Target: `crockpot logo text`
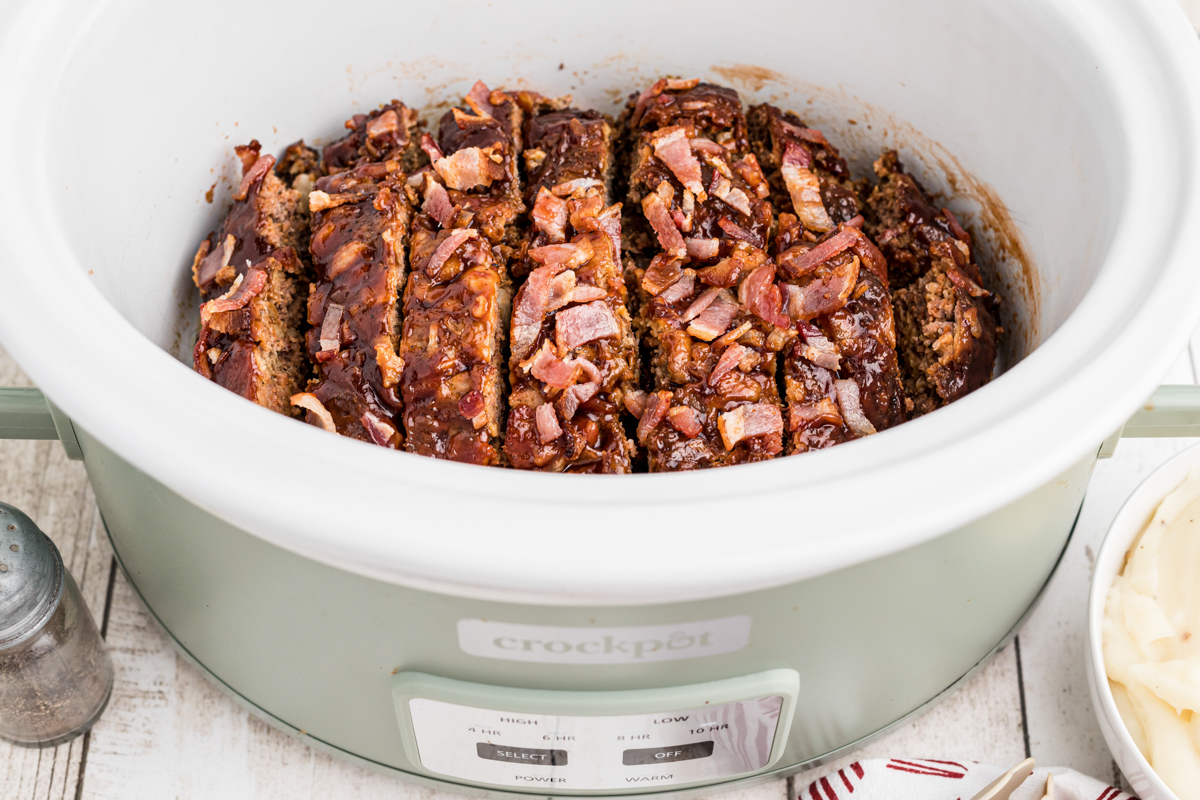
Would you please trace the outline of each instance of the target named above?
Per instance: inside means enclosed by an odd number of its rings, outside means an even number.
[[[467,654],[488,658],[541,663],[592,664],[639,663],[694,658],[733,652],[747,646],[752,620],[747,616],[735,616],[711,620],[667,625],[620,627],[565,627],[532,625],[463,618],[457,625],[460,648]]]

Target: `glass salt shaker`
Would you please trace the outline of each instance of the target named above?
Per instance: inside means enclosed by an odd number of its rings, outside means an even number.
[[[55,546],[25,514],[12,506],[0,502],[0,738],[20,746],[47,747],[65,742],[91,728],[106,707],[113,684],[112,664],[94,620]]]

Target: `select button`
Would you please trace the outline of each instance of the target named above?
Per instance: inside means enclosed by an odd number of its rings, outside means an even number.
[[[624,750],[623,755],[623,765],[641,765],[656,764],[705,758],[711,756],[714,750],[714,741],[705,741],[666,747]]]
[[[564,750],[524,748],[507,746],[499,746],[487,743],[477,743],[477,756],[483,759],[505,762],[549,766],[565,766],[568,762],[568,752]]]

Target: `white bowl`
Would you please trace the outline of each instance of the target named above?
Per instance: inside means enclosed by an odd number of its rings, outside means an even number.
[[[1139,750],[1126,728],[1115,703],[1108,680],[1104,663],[1102,627],[1107,593],[1125,561],[1126,554],[1152,517],[1164,497],[1181,484],[1190,470],[1200,465],[1200,445],[1196,445],[1174,456],[1149,475],[1131,494],[1112,521],[1096,560],[1088,603],[1087,637],[1087,674],[1092,703],[1105,740],[1118,765],[1141,800],[1178,800],[1177,795],[1168,788]]]

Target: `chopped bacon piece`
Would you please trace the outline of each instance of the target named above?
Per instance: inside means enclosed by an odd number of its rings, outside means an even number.
[[[565,361],[558,356],[552,343],[546,340],[534,355],[520,364],[521,369],[528,371],[536,378],[548,386],[560,389],[565,389],[575,382],[580,372],[580,366],[572,360]]]
[[[788,410],[788,429],[794,431],[802,425],[813,423],[831,424],[841,426],[844,421],[836,404],[830,397],[824,397],[817,403],[792,404]]]
[[[856,228],[844,227],[837,233],[814,246],[797,245],[790,248],[779,256],[779,264],[791,275],[797,278],[802,277],[832,257],[851,247],[857,240],[856,235],[862,235]]]
[[[852,227],[861,230],[865,220],[864,216],[861,213],[844,222],[843,224],[848,227]]]
[[[572,302],[576,287],[576,275],[574,271],[566,270],[552,279],[549,286],[549,298],[546,312],[552,312],[567,305]]]
[[[769,434],[782,434],[783,430],[782,416],[778,407],[767,403],[755,403],[741,406],[720,415],[718,419],[718,429],[727,450],[732,450],[741,440]]]
[[[363,413],[360,419],[361,423],[373,442],[377,445],[383,447],[388,447],[390,441],[396,434],[395,428],[389,423],[379,419],[369,411]]]
[[[774,284],[775,272],[775,265],[768,261],[753,270],[742,282],[738,290],[739,300],[751,311],[765,321],[780,328],[790,328],[792,324],[791,319],[782,310],[782,297],[778,286]]]
[[[594,382],[589,382],[574,385],[565,390],[559,402],[559,410],[564,420],[568,421],[574,418],[579,406],[595,395],[599,388],[598,384]]]
[[[477,390],[471,390],[462,397],[458,404],[458,408],[463,417],[471,421],[476,431],[487,424],[486,404],[482,394]]]
[[[969,246],[971,242],[970,236],[966,230],[962,227],[957,218],[948,208],[943,207],[941,210],[946,217],[951,233],[958,239]]]
[[[330,303],[327,309],[320,329],[319,342],[321,354],[328,353],[336,353],[340,346],[340,328],[344,307],[336,303]]]
[[[647,393],[641,390],[631,390],[624,395],[624,404],[627,410],[636,418],[640,420],[644,413],[648,399]]]
[[[591,244],[587,239],[581,239],[576,242],[546,245],[529,249],[528,254],[531,259],[541,264],[562,269],[573,269],[589,261],[594,254]]]
[[[732,188],[720,199],[732,208],[748,217],[751,215],[752,211],[748,197],[740,188]]]
[[[795,213],[805,227],[811,230],[822,232],[832,230],[835,226],[824,206],[821,196],[819,179],[808,168],[811,164],[811,157],[802,146],[788,141],[782,158],[781,173],[793,203]]]
[[[206,303],[201,308],[201,321],[206,324],[213,314],[235,310],[242,308],[255,296],[261,292],[267,283],[267,272],[263,269],[256,267],[252,267],[243,275],[238,275],[225,294]]]
[[[720,243],[718,239],[712,238],[687,238],[685,242],[686,253],[689,258],[697,260],[705,260],[718,256]]]
[[[710,386],[715,386],[719,379],[738,365],[745,354],[751,351],[739,344],[735,343],[725,349],[707,379]]]
[[[702,430],[702,426],[698,415],[694,409],[688,406],[674,406],[667,411],[667,421],[673,428],[688,438],[695,438]]]
[[[756,247],[761,247],[763,243],[760,237],[756,234],[740,226],[727,217],[722,216],[718,221],[718,225],[731,237],[748,243]]]
[[[686,189],[690,190],[702,202],[706,197],[702,181],[701,165],[692,151],[685,129],[681,126],[673,126],[659,131],[654,135],[653,142],[654,153],[671,171]]]
[[[535,228],[548,236],[552,242],[561,242],[565,240],[565,228],[568,218],[568,207],[566,201],[556,196],[544,187],[540,187],[532,211],[532,217]]]
[[[955,286],[966,291],[971,296],[976,298],[990,295],[991,293],[981,287],[963,272],[958,266],[949,268],[946,272],[947,276]]]
[[[604,298],[608,296],[608,292],[604,289],[599,287],[582,284],[577,284],[572,295],[571,302],[581,303],[585,303]]]
[[[381,114],[373,119],[369,118],[366,123],[365,130],[367,137],[371,139],[381,138],[400,129],[400,120],[395,110],[390,108]]]
[[[318,398],[313,394],[305,392],[295,394],[290,397],[291,405],[305,409],[310,412],[324,430],[333,433],[337,432],[332,416]]]
[[[733,168],[750,186],[760,199],[766,199],[769,194],[769,185],[755,155],[751,153],[734,163]]]
[[[718,143],[706,137],[697,137],[690,140],[690,146],[693,151],[722,158],[727,155],[727,151]]]
[[[753,322],[747,321],[724,334],[712,343],[713,350],[719,350],[735,342],[753,328]]]
[[[595,301],[582,305],[573,306],[558,313],[555,319],[555,337],[560,350],[565,353],[583,344],[598,339],[618,336],[620,331],[617,321],[610,307],[602,301]]]
[[[804,341],[804,345],[800,350],[801,355],[817,366],[836,371],[840,365],[840,352],[835,343],[828,339],[820,329],[810,323],[800,321],[797,326]]]
[[[471,228],[460,228],[452,231],[436,248],[424,270],[427,275],[436,276],[444,264],[454,253],[460,247],[468,240],[478,235],[478,230]]]
[[[427,132],[422,134],[420,144],[422,149],[433,163],[444,158],[444,154],[436,143],[431,134]]]
[[[857,257],[850,257],[821,277],[795,289],[789,288],[788,312],[797,319],[808,320],[835,312],[846,304],[857,283],[860,261]]]
[[[877,430],[865,415],[861,407],[859,388],[856,382],[850,379],[834,380],[838,404],[843,418],[847,427],[860,437],[875,434]]]
[[[535,408],[535,422],[539,438],[542,444],[548,444],[561,436],[563,432],[558,422],[553,405],[549,403],[545,403]]]
[[[654,230],[663,249],[670,255],[681,259],[686,253],[686,246],[683,238],[675,224],[666,203],[656,191],[647,195],[641,202],[644,214]]]
[[[274,155],[259,156],[250,168],[245,169],[239,186],[232,198],[236,201],[245,200],[248,195],[250,188],[256,181],[260,180],[271,170],[275,163]]]
[[[482,80],[477,80],[470,91],[464,98],[465,103],[478,115],[489,118],[494,118],[494,108],[490,100],[491,92]]]
[[[639,442],[645,443],[647,437],[665,418],[670,406],[671,396],[670,391],[658,391],[649,395],[646,400],[645,406],[637,427],[636,435]]]
[[[498,163],[492,159],[490,153],[478,147],[468,147],[457,151],[450,156],[441,158],[433,162],[433,166],[449,188],[461,191],[465,191],[478,186],[490,186],[491,183],[504,177],[504,168],[502,163]]]
[[[696,338],[710,342],[725,333],[739,311],[739,305],[726,290],[717,295],[704,311],[691,321],[687,328],[687,333]]]
[[[422,207],[422,211],[434,219],[443,227],[447,227],[453,219],[455,214],[455,208],[445,188],[440,182],[434,180],[427,172],[425,176],[424,201]]]
[[[668,257],[663,254],[658,254],[652,260],[642,277],[641,284],[642,288],[651,295],[658,295],[677,281],[683,273],[683,266],[680,260]]]
[[[685,321],[690,321],[699,315],[710,306],[723,289],[716,287],[711,287],[703,292],[685,311],[681,318]]]
[[[641,93],[638,98],[635,105],[635,109],[631,119],[631,125],[637,126],[650,102],[667,88],[667,79],[660,79],[653,84]]]
[[[586,358],[580,357],[566,359],[566,363],[574,367],[579,367],[584,375],[585,374],[590,382],[600,383],[603,379],[603,375],[598,367]]]
[[[677,302],[691,296],[694,290],[695,282],[695,277],[693,273],[689,271],[684,273],[672,285],[658,295],[664,302],[673,303]]]
[[[585,191],[592,188],[602,188],[603,184],[600,180],[593,178],[578,178],[558,184],[550,189],[553,194],[559,197],[568,197]]]

